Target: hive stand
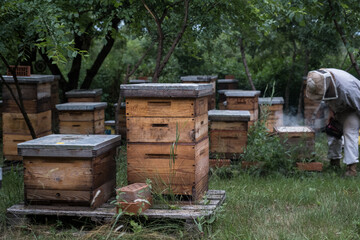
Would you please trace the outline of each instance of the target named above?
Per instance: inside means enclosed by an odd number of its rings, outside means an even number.
[[[68,102],[101,102],[102,89],[74,89],[72,90],[65,93]]]
[[[128,183],[145,182],[147,178],[151,179],[154,188],[161,192],[192,196],[194,200],[199,199],[207,189],[208,183],[209,157],[207,97],[212,94],[212,86],[208,84],[140,84],[132,85],[121,85],[121,93],[126,99],[127,152],[128,170]]]
[[[188,76],[183,76],[180,78],[182,83],[186,83],[205,84],[211,84],[212,86],[212,93],[208,98],[208,110],[215,109],[216,105],[216,84],[217,76],[199,75],[192,75]]]
[[[238,158],[239,154],[243,153],[246,147],[247,143],[247,137],[248,123],[250,120],[250,111],[226,110],[210,110],[208,113],[210,124],[210,156],[213,160],[213,158]]]
[[[269,132],[274,132],[274,127],[279,126],[283,126],[283,107],[284,101],[283,97],[277,97],[269,98],[271,97],[267,98],[259,98],[259,100],[260,114],[265,112],[266,110],[267,117],[266,122],[265,124]]]
[[[108,103],[102,102],[70,102],[72,103],[57,104],[56,107],[59,113],[59,134],[104,134],[105,128],[105,109]]]
[[[38,137],[48,135],[52,133],[52,119],[51,106],[52,100],[51,86],[54,80],[55,76],[51,75],[32,75],[30,76],[19,76],[17,77],[21,91],[25,110],[33,126],[35,133]],[[3,108],[2,121],[3,133],[3,153],[5,161],[22,160],[21,156],[17,155],[17,144],[32,139],[25,121],[21,112],[7,87],[3,84],[2,88]],[[15,82],[12,76],[3,76],[6,83],[7,82],[18,100],[18,97]]]
[[[26,205],[36,205],[40,204],[50,206],[58,204],[73,206],[86,206],[92,208],[98,207],[107,201],[114,193],[116,178],[116,163],[115,159],[116,149],[120,144],[121,137],[117,135],[67,135],[57,134],[47,136],[18,144],[19,155],[23,156],[24,176],[24,193]]]

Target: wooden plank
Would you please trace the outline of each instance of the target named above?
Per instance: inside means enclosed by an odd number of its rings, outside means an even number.
[[[208,109],[207,104],[207,97],[200,97],[202,98],[190,99],[182,99],[160,98],[147,98],[143,99],[137,98],[127,98],[126,105],[126,116],[129,117],[195,117],[207,113]]]
[[[247,121],[241,122],[231,122],[211,121],[210,124],[210,131],[213,130],[217,130],[221,131],[223,130],[234,131],[247,132],[248,127],[247,125]]]
[[[84,122],[86,121],[76,121],[68,122],[60,121],[59,126],[59,133],[62,134],[103,134],[105,129],[104,119],[101,119],[103,120]]]
[[[257,110],[258,108],[258,96],[254,97],[227,97],[226,102],[227,100],[227,109],[232,110]]]
[[[6,155],[18,155],[17,144],[20,143],[27,141],[32,140],[32,138],[30,134],[7,134],[3,133],[3,154]],[[49,135],[53,132],[50,131],[48,132],[38,134],[38,137]]]
[[[178,133],[179,137],[178,142],[194,142],[204,138],[207,134],[208,130],[208,119],[207,114],[204,114],[194,118],[172,118],[166,117],[162,118],[140,117],[127,117],[127,142],[175,142]]]
[[[44,98],[40,100],[25,100],[23,101],[24,107],[27,113],[30,114],[38,113],[46,111],[51,110],[51,99],[49,98]],[[21,113],[15,101],[16,100],[9,99],[11,100],[3,100],[3,112],[12,113]]]
[[[2,118],[3,116],[3,133],[10,134],[30,134],[30,132],[26,123],[21,113],[3,113]],[[50,110],[45,112],[34,114],[28,114],[28,116],[31,122],[35,132],[38,136],[38,134],[51,131],[51,112]]]
[[[93,183],[93,189],[100,187],[103,184],[111,180],[116,179],[116,168],[115,153],[115,149],[113,149],[97,157],[92,161]]]
[[[109,200],[111,196],[114,196],[115,194],[116,180],[116,175],[115,178],[113,178],[96,189],[92,192],[92,197],[90,206],[92,207],[90,208],[94,208],[98,207]]]
[[[93,175],[91,167],[91,158],[87,159],[75,158],[72,159],[68,158],[58,158],[36,157],[24,157],[23,163],[24,165],[24,181],[25,189],[35,189],[58,190],[79,190],[77,191],[85,190],[90,191],[93,183]]]
[[[48,204],[59,202],[78,203],[89,204],[90,200],[90,191],[62,190],[54,190],[38,189],[34,189],[28,188],[30,189],[26,189],[25,194],[26,204]]]
[[[210,133],[210,152],[215,153],[243,153],[246,147],[247,143],[247,131],[241,131],[211,130]]]
[[[96,109],[93,111],[59,111],[59,120],[62,121],[66,121],[70,122],[77,121],[86,121],[84,122],[92,121],[96,120],[94,121],[105,119],[105,110],[103,109]]]

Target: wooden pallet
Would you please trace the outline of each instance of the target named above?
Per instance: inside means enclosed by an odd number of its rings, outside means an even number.
[[[94,209],[88,207],[68,206],[62,206],[32,205],[16,204],[7,209],[7,215],[8,223],[12,225],[22,224],[28,215],[44,216],[73,217],[86,217],[95,222],[110,222],[116,215],[116,207],[108,202],[98,208]],[[226,194],[224,190],[209,190],[206,194],[204,200],[201,200],[198,204],[193,204],[190,202],[185,202],[178,204],[178,208],[174,209],[165,209],[166,206],[162,205],[155,205],[140,214],[148,219],[168,219],[185,220],[186,224],[195,224],[194,219],[195,220],[201,217],[207,218],[213,216],[226,199]]]

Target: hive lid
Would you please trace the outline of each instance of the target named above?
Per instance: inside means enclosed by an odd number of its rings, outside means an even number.
[[[136,84],[147,83],[151,83],[152,81],[151,80],[139,79],[133,79],[129,80],[129,83],[132,84]]]
[[[274,97],[272,98],[269,97],[265,98],[259,98],[259,100],[258,101],[260,105],[265,104],[269,104],[267,105],[274,104],[284,104],[284,100],[283,97]]]
[[[105,125],[112,126],[116,125],[115,124],[115,120],[107,120],[106,122],[105,120]]]
[[[238,83],[239,80],[237,79],[218,79],[217,82],[220,83]]]
[[[314,132],[314,131],[311,127],[305,126],[277,126],[279,127],[274,127],[275,132],[284,133],[299,133],[310,132]]]
[[[62,111],[78,111],[76,110],[83,111],[91,111],[97,109],[102,109],[107,107],[107,103],[105,102],[71,102],[69,103],[57,104],[56,107],[57,110]]]
[[[121,135],[84,135],[62,134],[53,134],[18,144],[18,149],[19,155],[24,156],[54,157],[95,157],[110,150],[120,145],[121,141]]]
[[[225,89],[220,89],[222,90],[218,90],[216,91],[220,94],[225,94],[225,92],[238,91],[240,90],[231,89],[233,90]]]
[[[212,84],[199,84],[189,83],[185,84],[179,83],[150,83],[148,84],[124,84],[120,86],[121,90],[121,94],[125,97],[139,97],[174,98],[195,98],[200,97],[207,96],[212,94]]]
[[[120,108],[126,108],[126,102],[121,102]],[[115,109],[117,107],[117,103],[115,103],[114,105]]]
[[[79,97],[77,98],[86,97],[93,97],[100,96],[102,93],[103,92],[101,88],[97,89],[74,89],[65,93],[66,97]]]
[[[225,93],[224,93],[226,97],[254,97],[260,95],[261,92],[260,91],[244,90],[233,90],[229,91],[225,91]]]
[[[241,121],[250,121],[250,113],[249,111],[235,110],[211,110],[209,111],[208,112],[208,117],[210,121],[226,121],[230,122]]]
[[[54,75],[39,75],[33,74],[35,75],[27,76],[17,76],[17,79],[19,83],[24,84],[39,84],[43,83],[52,82],[54,81],[55,77]],[[5,82],[9,83],[13,83],[15,82],[13,76],[3,75]]]
[[[180,77],[181,81],[184,82],[210,82],[217,79],[217,76],[213,75],[190,75],[188,76],[184,76]]]

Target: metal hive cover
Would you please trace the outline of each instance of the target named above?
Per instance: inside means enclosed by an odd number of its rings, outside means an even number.
[[[230,122],[239,121],[250,121],[250,113],[249,111],[237,110],[212,110],[208,111],[208,116],[209,120],[214,121],[232,121]]]
[[[269,97],[265,98],[259,98],[258,102],[260,103],[258,104],[284,104],[284,100],[283,97],[274,97],[272,98]]]
[[[18,144],[18,150],[20,155],[25,156],[30,156],[73,157],[91,157],[96,156],[112,148],[120,145],[121,141],[121,135],[86,135],[64,134],[53,134],[51,135],[45,136]]]
[[[97,89],[74,89],[65,93],[66,97],[93,97],[101,95],[103,91],[102,90],[101,88]]]
[[[189,83],[185,84],[181,83],[149,83],[147,84],[124,84],[120,86],[121,90],[121,94],[125,97],[152,97],[157,98],[155,97],[162,98],[195,98],[200,97],[207,96],[212,94],[212,84],[199,84]]]
[[[62,111],[89,111],[97,109],[102,109],[107,107],[107,103],[105,102],[71,102],[69,103],[57,104],[56,106],[57,110]]]
[[[38,84],[42,83],[53,82],[55,78],[55,76],[53,75],[39,75],[33,74],[35,75],[27,76],[17,76],[17,79],[19,83],[26,84]],[[3,75],[5,82],[9,83],[13,83],[15,82],[13,76]]]
[[[225,93],[224,93],[226,97],[252,97],[259,96],[261,92],[260,91],[244,90],[233,90],[229,91],[225,91]]]

